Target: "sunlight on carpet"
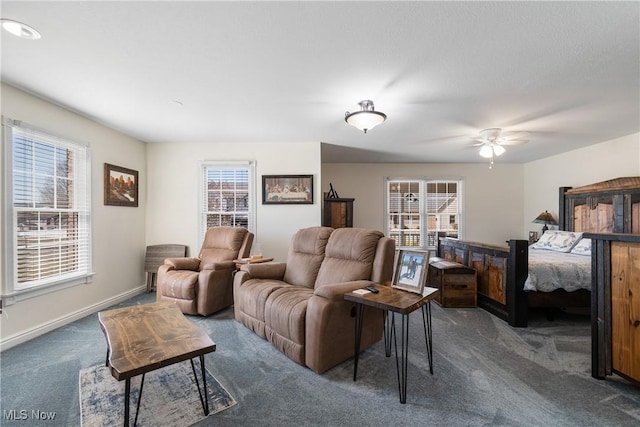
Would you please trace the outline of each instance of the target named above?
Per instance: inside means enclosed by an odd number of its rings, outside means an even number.
[[[203,419],[204,414],[190,364],[187,360],[146,374],[137,426],[148,426],[170,425],[175,427],[191,425]],[[81,369],[79,374],[80,388],[81,427],[122,425],[124,414],[124,397],[125,381],[117,381],[111,374],[109,368],[102,366],[94,366],[89,368]],[[207,388],[209,392],[209,406],[211,415],[233,406],[236,402],[223,386],[207,370]],[[131,379],[131,388],[130,419],[132,424],[134,419],[141,376]],[[200,388],[203,384],[199,375]],[[196,370],[200,373],[197,363]]]

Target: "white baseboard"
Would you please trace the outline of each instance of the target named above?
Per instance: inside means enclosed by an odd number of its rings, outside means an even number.
[[[56,329],[72,322],[129,299],[136,295],[146,292],[146,285],[136,288],[103,301],[45,323],[17,334],[5,338],[0,341],[0,352],[8,349]]]

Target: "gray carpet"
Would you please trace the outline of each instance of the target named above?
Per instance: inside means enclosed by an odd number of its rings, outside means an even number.
[[[407,404],[400,405],[394,357],[385,358],[382,342],[361,354],[357,382],[352,381],[353,362],[349,360],[320,376],[294,363],[233,319],[233,310],[229,309],[207,318],[188,317],[208,332],[217,345],[217,351],[206,356],[207,367],[237,401],[237,405],[200,421],[197,426],[277,425],[378,426],[395,425],[456,426],[634,426],[640,425],[640,388],[615,375],[603,381],[590,377],[590,324],[587,317],[562,313],[552,322],[547,321],[543,312],[536,315],[529,328],[516,330],[481,309],[446,309],[433,305],[434,376],[429,375],[421,319],[416,313],[411,316]],[[103,363],[106,345],[95,314],[0,354],[2,425],[80,426],[80,410],[78,402],[78,373],[80,369]],[[57,413],[54,420],[35,423],[30,420],[9,420],[6,415],[35,410]],[[155,294],[145,294],[130,300],[126,304],[153,302]]]

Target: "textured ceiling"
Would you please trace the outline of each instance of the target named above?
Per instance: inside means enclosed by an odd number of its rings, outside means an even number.
[[[181,1],[131,2],[2,2],[1,17],[25,22],[43,33],[40,41],[27,41],[2,33],[2,80],[146,142],[323,142],[323,162],[485,162],[470,145],[481,129],[492,127],[528,132],[526,145],[511,147],[497,162],[526,162],[640,131],[640,2],[185,2]],[[376,109],[388,114],[388,120],[365,135],[344,122],[345,111],[356,111],[360,100],[373,99]]]

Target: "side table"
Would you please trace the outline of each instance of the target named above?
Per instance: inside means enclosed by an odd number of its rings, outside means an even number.
[[[156,302],[102,311],[98,313],[99,323],[107,341],[107,351],[106,364],[110,369],[112,376],[119,381],[125,380],[124,426],[129,427],[130,397],[130,384],[132,376],[142,375],[133,425],[136,426],[146,373],[183,361],[190,360],[194,378],[205,416],[209,415],[209,407],[204,355],[216,351],[216,346],[207,333],[186,318],[175,304],[166,302]],[[201,391],[193,359],[199,357],[203,387]]]
[[[258,258],[243,258],[234,260],[232,261],[236,263],[236,269],[238,270],[240,269],[242,265],[248,264],[263,263],[272,261],[275,259],[272,257],[260,257]]]
[[[356,380],[358,363],[364,306],[371,306],[385,311],[385,343],[386,357],[390,356],[390,347],[392,338],[395,347],[400,403],[406,404],[408,356],[409,324],[408,315],[419,308],[422,308],[422,314],[426,346],[430,372],[433,375],[432,327],[430,302],[438,295],[438,289],[426,286],[422,294],[414,293],[392,288],[388,286],[374,285],[380,291],[376,294],[369,292],[362,293],[358,290],[344,294],[345,300],[357,303],[354,366],[354,381]],[[399,360],[395,330],[395,313],[402,314],[401,349],[401,356]],[[392,316],[390,326],[388,319],[388,312],[391,312]]]

